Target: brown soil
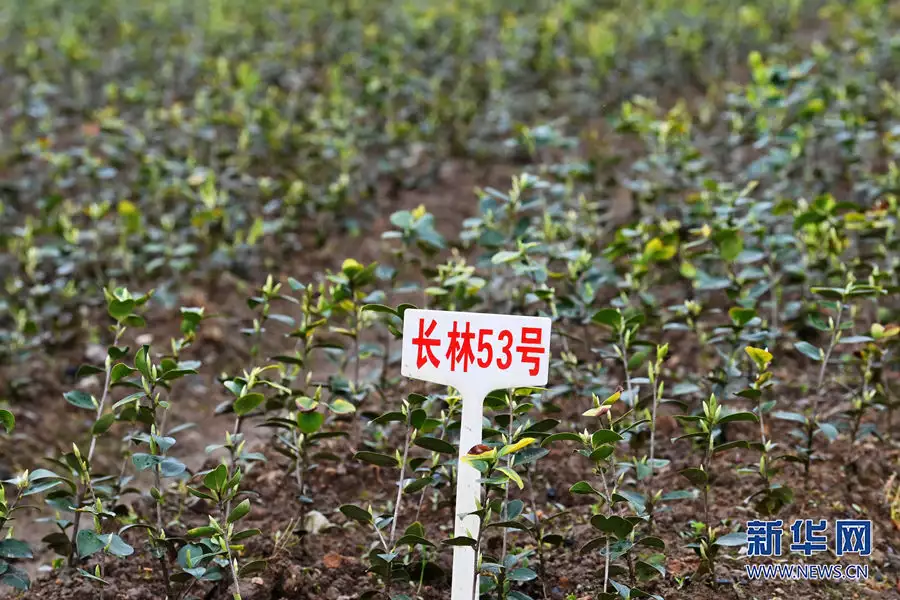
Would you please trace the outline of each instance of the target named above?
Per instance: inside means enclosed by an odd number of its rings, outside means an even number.
[[[669,600],[810,598],[820,600],[844,598],[900,598],[900,523],[892,522],[883,487],[892,475],[900,477],[900,449],[895,441],[878,445],[848,448],[845,442],[832,444],[813,467],[808,493],[804,489],[802,471],[787,470],[781,479],[795,489],[795,501],[778,518],[864,518],[873,520],[873,547],[868,580],[858,583],[807,582],[749,582],[744,574],[745,559],[721,557],[715,586],[697,582],[680,589],[675,578],[690,575],[699,561],[679,536],[702,512],[700,501],[679,501],[658,516],[657,531],[667,544],[667,578],[647,588]],[[273,533],[299,514],[294,489],[277,455],[270,455],[267,465],[248,474],[244,486],[259,494],[247,524],[265,532],[246,548],[246,557],[270,557],[269,570],[241,583],[245,600],[294,599],[350,599],[378,585],[361,560],[374,541],[369,531],[349,522],[335,509],[346,502],[381,507],[393,498],[392,473],[367,467],[349,459],[352,449],[337,441],[333,451],[348,460],[316,472],[313,479],[315,505],[335,526],[317,535],[306,537],[274,556]],[[23,367],[0,369],[0,390],[14,390],[10,397],[19,419],[16,435],[0,446],[0,456],[10,472],[33,466],[40,457],[68,449],[75,438],[83,441],[88,422],[83,412],[65,404],[60,394],[76,385],[70,369],[83,362],[83,343],[57,355],[34,360]],[[335,239],[299,258],[280,261],[282,273],[305,281],[324,269],[337,269],[346,255],[368,262],[379,256],[380,236],[392,211],[425,204],[449,237],[457,233],[460,222],[476,210],[472,189],[477,182],[503,188],[514,170],[506,167],[493,168],[487,181],[470,165],[456,165],[444,171],[444,180],[428,192],[406,191],[391,201],[380,202],[363,239]],[[573,496],[566,491],[576,481],[592,478],[586,460],[559,444],[542,463],[534,483],[539,509],[554,513],[558,504],[572,513],[556,523],[567,544],[556,550],[546,550],[548,599],[591,598],[602,590],[602,561],[597,555],[581,555],[577,549],[592,536],[584,518],[591,512],[583,496]],[[102,559],[103,576],[110,584],[102,590],[71,571],[62,570],[41,576],[24,598],[54,600],[151,600],[165,597],[155,563],[149,560],[141,537],[129,533],[128,540],[139,551],[129,560]],[[231,332],[249,316],[244,301],[248,289],[261,283],[225,278],[206,287],[192,287],[183,294],[186,304],[207,306],[207,312],[223,316],[205,325],[190,358],[202,359],[207,373],[233,370],[246,363],[246,343]],[[172,424],[194,419],[198,425],[182,435],[174,452],[194,472],[209,463],[203,446],[221,438],[231,420],[211,414],[223,397],[219,385],[209,378],[185,386],[171,416]],[[717,477],[712,499],[712,521],[727,519],[741,524],[755,515],[743,502],[754,490],[753,478],[739,478],[722,459],[712,469]],[[658,475],[655,487],[670,490],[688,487],[676,471],[692,465],[687,441],[669,445],[664,439],[659,453],[673,463]],[[424,502],[419,517],[431,539],[446,539],[452,512],[446,497],[441,505]],[[169,312],[158,311],[149,318],[156,342],[163,344],[179,325]],[[228,588],[206,583],[193,589],[191,597],[215,600],[231,598]],[[427,600],[449,598],[447,578],[438,578],[424,585],[420,595]],[[573,419],[588,406],[585,398],[558,399],[568,413],[559,419]],[[184,520],[188,526],[204,523],[203,505],[187,509]],[[45,530],[34,526],[23,533],[36,549]],[[416,504],[407,498],[401,528],[415,519]],[[728,455],[732,462],[755,463],[757,455],[739,451]],[[264,451],[264,430],[247,427],[249,437]],[[440,551],[433,559],[449,573],[450,551]],[[536,598],[543,597],[539,585],[522,588]],[[775,427],[775,439],[788,441],[787,429]],[[779,409],[788,410],[795,400],[779,397]],[[387,392],[393,399],[411,391],[403,387]],[[835,557],[819,556],[808,560],[835,562]],[[513,534],[513,543],[526,541]],[[787,551],[781,559],[795,559]],[[661,419],[661,429],[672,420]]]

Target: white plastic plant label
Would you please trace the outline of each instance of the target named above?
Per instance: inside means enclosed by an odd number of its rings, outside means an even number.
[[[463,400],[460,437],[460,459],[481,442],[484,397],[496,389],[546,385],[548,378],[550,351],[550,318],[460,312],[409,309],[404,312],[401,374],[407,377],[450,386],[458,390]],[[455,536],[478,537],[478,518],[472,515],[481,491],[479,471],[460,460],[457,478]],[[451,600],[471,600],[475,598],[475,549],[464,546],[455,546],[454,551]]]

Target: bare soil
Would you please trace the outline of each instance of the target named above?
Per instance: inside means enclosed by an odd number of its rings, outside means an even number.
[[[721,558],[715,584],[696,582],[680,587],[676,578],[690,576],[699,560],[679,536],[702,512],[700,501],[679,501],[657,516],[656,529],[667,545],[667,578],[648,587],[649,592],[674,600],[900,598],[900,522],[892,521],[884,489],[891,476],[900,477],[900,428],[894,427],[894,441],[850,448],[846,442],[832,443],[813,466],[808,488],[799,469],[786,471],[782,480],[796,490],[795,502],[778,516],[788,522],[796,518],[864,518],[873,520],[874,550],[865,561],[871,569],[865,582],[789,581],[749,582],[743,571],[747,558]],[[347,600],[378,586],[361,561],[373,542],[370,532],[346,520],[336,508],[345,503],[384,506],[396,492],[389,473],[353,462],[347,442],[337,441],[333,450],[348,460],[313,474],[314,505],[334,526],[306,537],[276,555],[272,535],[300,513],[295,491],[279,456],[269,453],[269,463],[248,473],[244,486],[259,494],[247,524],[265,532],[245,549],[245,556],[270,558],[269,570],[242,583],[244,600],[307,599]],[[0,389],[8,394],[18,418],[16,435],[0,443],[0,467],[10,472],[36,467],[41,457],[68,450],[73,440],[83,441],[90,417],[63,402],[62,393],[76,385],[97,385],[74,379],[74,368],[84,361],[86,343],[82,339],[75,346],[20,366],[0,368]],[[447,236],[456,235],[462,219],[475,213],[474,183],[505,187],[513,168],[494,168],[486,181],[474,165],[454,165],[444,171],[444,179],[428,191],[406,191],[376,204],[369,226],[360,239],[332,238],[323,246],[280,261],[281,274],[306,281],[324,269],[336,269],[347,255],[366,262],[379,257],[380,233],[389,227],[388,216],[395,210],[425,204]],[[535,597],[589,599],[603,589],[602,559],[577,550],[591,537],[586,500],[567,491],[574,482],[592,477],[586,461],[561,444],[543,461],[534,483],[538,508],[548,514],[562,507],[573,511],[557,523],[566,543],[557,550],[546,550],[547,596],[536,582],[523,590]],[[41,575],[23,598],[53,600],[151,600],[165,597],[155,562],[150,561],[139,536],[129,532],[128,540],[139,551],[129,560],[101,559],[106,586],[102,590],[67,569]],[[243,298],[258,282],[227,277],[184,288],[183,301],[191,305],[203,305],[221,318],[204,325],[191,356],[215,367],[206,373],[231,372],[245,364],[248,344],[233,331],[249,317]],[[225,396],[210,378],[181,387],[170,418],[173,424],[193,420],[197,427],[184,433],[173,451],[194,472],[210,462],[203,447],[221,438],[231,424],[230,419],[213,415],[213,409]],[[726,520],[742,524],[756,515],[745,503],[756,482],[734,474],[733,461],[754,465],[759,457],[748,451],[738,451],[714,463],[713,521]],[[661,418],[661,456],[673,462],[657,476],[656,487],[668,490],[688,487],[677,471],[694,463],[688,442],[669,444],[666,438],[677,433],[670,417]],[[424,501],[418,516],[432,539],[448,538],[452,497],[440,504]],[[155,309],[150,317],[153,339],[162,344],[178,330],[174,312]],[[449,598],[447,577],[437,577],[424,583],[419,594],[428,600]],[[230,590],[215,584],[196,585],[189,596],[208,600],[231,599]],[[574,418],[588,406],[589,398],[558,398],[567,413],[560,420]],[[205,505],[188,506],[183,518],[187,526],[204,523]],[[416,520],[417,503],[407,498],[400,526]],[[252,444],[265,452],[265,430],[246,428]],[[36,549],[45,529],[34,527],[23,530]],[[433,559],[448,573],[450,552],[439,552]],[[780,409],[800,408],[799,399],[779,398]],[[404,381],[386,395],[395,399],[410,391]],[[808,561],[849,562],[830,555],[815,556]],[[790,439],[780,423],[773,428],[776,440]],[[684,344],[674,355],[689,356],[695,349]],[[780,378],[791,382],[792,372],[786,367]],[[787,552],[779,560],[797,560]],[[136,502],[137,512],[147,508]],[[526,541],[513,535],[513,543]]]

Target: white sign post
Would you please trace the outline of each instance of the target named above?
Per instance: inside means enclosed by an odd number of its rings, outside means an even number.
[[[479,519],[470,513],[477,511],[476,502],[480,497],[480,472],[460,459],[482,441],[483,400],[493,390],[525,386],[544,386],[548,380],[550,331],[550,318],[410,309],[404,312],[401,374],[407,377],[450,386],[458,390],[462,398],[462,409],[455,514],[455,535],[477,538]],[[471,547],[455,546],[454,550],[451,600],[476,600],[475,551]]]

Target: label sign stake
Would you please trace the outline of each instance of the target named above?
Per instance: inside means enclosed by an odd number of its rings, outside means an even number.
[[[549,318],[461,312],[409,309],[403,315],[402,376],[454,387],[462,396],[462,408],[454,535],[478,539],[479,518],[473,514],[477,509],[476,502],[481,496],[480,472],[460,459],[482,441],[483,403],[488,393],[498,389],[545,385],[548,381],[550,330],[551,322]],[[475,572],[475,549],[465,546],[454,546],[451,600],[475,600],[477,596]]]

